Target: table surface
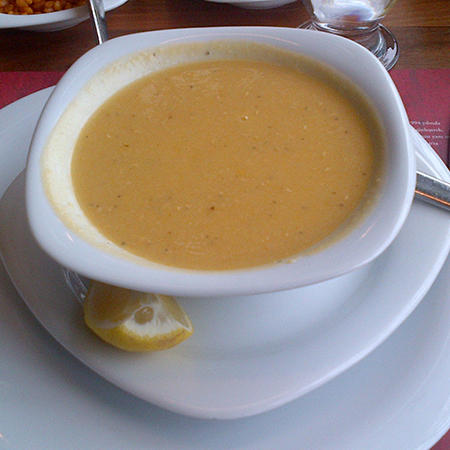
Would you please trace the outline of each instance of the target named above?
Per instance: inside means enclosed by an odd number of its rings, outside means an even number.
[[[271,10],[248,10],[225,4],[214,3],[201,0],[131,0],[117,9],[107,13],[108,26],[110,38],[135,32],[172,28],[215,26],[235,26],[240,25],[296,27],[308,19],[308,14],[300,1]],[[391,29],[399,41],[400,55],[396,68],[450,68],[450,0],[398,0],[395,6],[383,21],[384,25]],[[89,20],[70,29],[48,33],[41,33],[11,30],[0,30],[0,71],[65,71],[78,57],[97,44]]]

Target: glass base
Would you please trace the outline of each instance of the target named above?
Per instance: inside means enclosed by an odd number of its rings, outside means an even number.
[[[397,41],[395,37],[387,28],[380,24],[377,28],[377,40],[374,46],[372,41],[370,45],[365,45],[360,35],[357,39],[350,35],[346,35],[345,30],[331,29],[330,27],[322,26],[318,26],[311,20],[299,26],[299,28],[308,29],[336,34],[353,40],[359,43],[365,47],[377,57],[387,70],[389,70],[394,66],[398,59],[399,55],[399,50]]]
[[[89,285],[89,280],[76,274],[76,273],[62,267],[63,274],[66,282],[72,292],[80,303],[83,304],[88,290],[87,286]]]

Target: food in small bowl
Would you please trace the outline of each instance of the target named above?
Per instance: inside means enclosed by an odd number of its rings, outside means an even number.
[[[0,0],[0,29],[7,29],[12,28],[40,32],[48,32],[61,30],[69,28],[89,19],[89,9],[86,1],[82,0],[52,0],[48,1],[38,0]],[[105,11],[109,11],[123,4],[127,0],[104,0]]]
[[[107,42],[86,54],[65,74],[46,105],[34,135],[27,168],[27,207],[32,231],[43,249],[62,265],[89,278],[139,291],[188,296],[244,295],[292,289],[343,275],[373,260],[392,242],[407,216],[414,193],[415,161],[408,135],[408,121],[397,91],[385,70],[371,54],[350,41],[334,36],[293,29],[240,27],[159,31],[128,36]]]
[[[52,1],[44,0],[2,0],[0,3],[0,13],[19,15],[27,15],[47,13],[71,9],[86,4],[86,0],[50,0]]]

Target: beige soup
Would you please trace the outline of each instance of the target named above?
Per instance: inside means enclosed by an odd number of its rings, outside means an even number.
[[[231,269],[262,265],[293,257],[323,240],[352,215],[374,179],[380,130],[374,128],[375,118],[359,93],[345,94],[334,77],[317,77],[285,65],[246,60],[206,60],[165,69],[134,82],[121,90],[99,108],[83,129],[78,140],[72,162],[72,173],[76,196],[87,216],[106,237],[130,252],[155,262],[177,267],[196,269]]]

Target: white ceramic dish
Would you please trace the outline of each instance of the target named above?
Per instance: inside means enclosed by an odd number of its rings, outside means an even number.
[[[277,8],[294,2],[297,0],[205,0],[208,1],[218,3],[227,3],[239,7],[247,9],[272,9]]]
[[[109,383],[81,364],[67,352],[36,322],[9,281],[4,268],[0,266],[0,397],[1,449],[66,450],[124,450],[211,450],[300,450],[429,450],[450,427],[450,385],[448,381],[450,364],[450,263],[446,263],[437,281],[411,317],[379,348],[357,365],[321,388],[276,410],[250,418],[227,421],[196,420],[166,411],[138,399]],[[48,93],[44,91],[12,105],[0,112],[0,197],[24,166],[31,132]],[[33,286],[30,278],[30,288],[45,302],[40,285]]]
[[[56,87],[45,107],[33,137],[27,167],[26,191],[28,216],[34,236],[48,254],[62,265],[85,276],[112,284],[138,290],[188,296],[219,296],[255,294],[280,291],[312,284],[345,274],[369,262],[385,250],[395,237],[406,219],[414,195],[415,179],[415,160],[413,148],[410,142],[409,123],[400,97],[388,73],[371,53],[353,42],[333,35],[289,28],[243,27],[165,30],[126,36],[111,40],[87,53],[72,66]],[[84,118],[89,116],[83,105],[99,105],[122,85],[142,76],[148,69],[145,63],[132,70],[126,57],[135,52],[146,51],[153,56],[153,49],[171,45],[190,42],[209,42],[223,39],[255,42],[269,44],[317,58],[335,67],[361,87],[373,101],[375,108],[379,111],[386,138],[386,162],[382,177],[380,193],[371,212],[341,238],[319,251],[302,254],[294,260],[243,270],[213,272],[176,269],[150,262],[128,253],[122,248],[106,240],[86,218],[79,227],[88,231],[82,238],[66,226],[48,200],[43,186],[41,160],[50,134],[69,104],[82,105],[83,112],[74,112]],[[53,192],[62,192],[61,205],[76,205],[77,201],[70,185],[71,149],[63,152],[53,152],[57,160],[58,173],[68,173],[61,179],[68,180],[67,187],[57,188]],[[122,57],[126,58],[124,64],[114,68],[112,88],[106,82],[102,70]],[[101,85],[108,85],[106,90],[85,86],[98,72]],[[76,123],[78,128],[64,131],[76,137],[83,124],[81,120],[70,120],[71,126]],[[146,57],[132,60],[146,61]],[[80,209],[79,217],[84,216]],[[198,53],[204,57],[204,51]]]
[[[62,30],[76,25],[88,19],[89,19],[89,10],[87,5],[62,11],[51,13],[31,15],[20,15],[0,14],[0,29],[17,28],[32,31],[46,32]],[[112,10],[124,4],[127,0],[104,0],[106,12]]]
[[[359,361],[391,334],[409,315],[430,287],[447,255],[450,242],[449,215],[444,211],[416,201],[404,228],[389,250],[363,272],[310,288],[300,289],[295,296],[282,298],[283,306],[289,306],[289,311],[282,314],[271,296],[218,301],[180,300],[192,318],[196,329],[194,336],[180,346],[168,352],[143,356],[125,354],[103,344],[86,331],[82,323],[80,306],[65,284],[60,268],[37,248],[25,224],[20,182],[9,192],[10,204],[6,208],[2,200],[2,220],[0,230],[1,249],[13,279],[32,311],[56,339],[88,366],[119,386],[149,401],[177,412],[198,417],[232,418],[255,414],[278,406],[311,391]],[[0,122],[4,128],[0,136],[0,151],[8,154],[0,187],[4,190],[24,165],[28,139],[51,89],[33,95],[4,109],[0,115]],[[419,165],[421,169],[448,179],[447,169],[427,144],[414,132]]]

